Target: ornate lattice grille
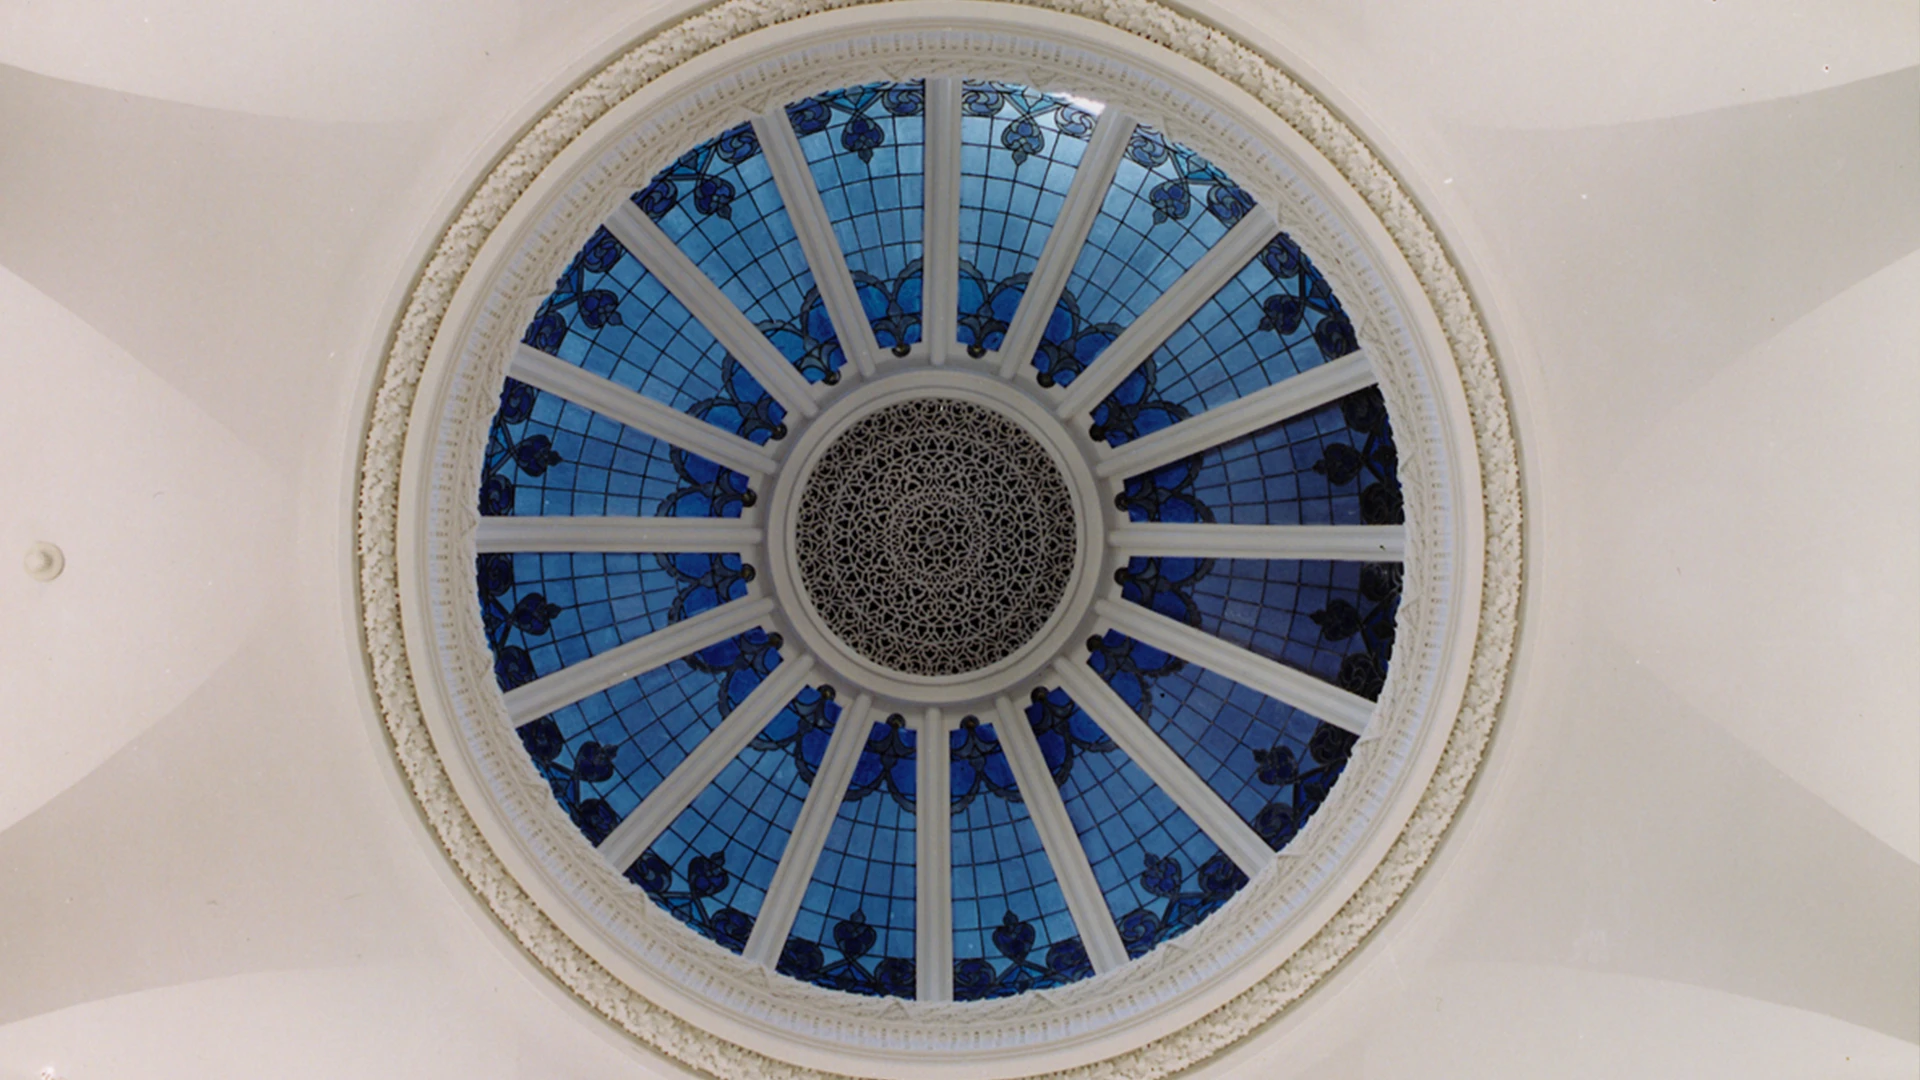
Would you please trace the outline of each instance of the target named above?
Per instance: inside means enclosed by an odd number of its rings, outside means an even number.
[[[887,668],[922,676],[954,675],[979,670],[1015,652],[1041,629],[1058,604],[1073,567],[1076,519],[1061,474],[1043,447],[1015,424],[987,408],[953,399],[923,398],[885,407],[849,427],[823,454],[800,501],[796,540],[798,562],[809,597],[827,626],[862,657]]]

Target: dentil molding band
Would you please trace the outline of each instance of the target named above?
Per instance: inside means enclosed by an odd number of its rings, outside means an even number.
[[[771,1058],[699,1028],[631,989],[565,934],[507,869],[460,798],[425,720],[401,610],[400,549],[402,462],[417,395],[443,321],[486,242],[531,185],[587,128],[644,87],[684,64],[745,35],[815,14],[876,5],[868,0],[728,0],[652,35],[593,75],[540,119],[499,161],[449,226],[421,275],[393,337],[370,419],[361,482],[358,537],[365,640],[382,716],[416,798],[451,860],[481,900],[529,953],[585,1003],[630,1034],[690,1068],[721,1076],[823,1077],[834,1075]],[[1480,497],[1462,511],[1483,515],[1474,531],[1482,540],[1478,630],[1470,644],[1463,697],[1429,781],[1384,855],[1339,910],[1283,962],[1206,1016],[1152,1042],[1051,1075],[1157,1077],[1196,1065],[1245,1037],[1321,980],[1389,913],[1428,859],[1462,800],[1492,730],[1513,644],[1520,584],[1521,510],[1515,450],[1503,391],[1486,334],[1461,276],[1423,213],[1365,142],[1310,92],[1244,42],[1151,0],[1034,0],[1013,5],[1095,20],[1199,64],[1257,100],[1321,154],[1375,215],[1430,303],[1465,397]],[[1399,418],[1421,398],[1406,374],[1386,371],[1381,382]],[[1415,528],[1408,555],[1412,581],[1423,558],[1437,567],[1447,553],[1423,549]],[[1422,485],[1410,487],[1409,521],[1436,520],[1447,508],[1416,505]],[[1240,904],[1243,932],[1252,929],[1251,902]],[[1389,330],[1362,325],[1362,339],[1379,339]],[[1283,219],[1283,226],[1312,233],[1312,222]],[[1233,929],[1224,921],[1211,931],[1216,939]]]

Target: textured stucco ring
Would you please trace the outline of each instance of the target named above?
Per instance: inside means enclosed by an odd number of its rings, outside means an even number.
[[[422,713],[414,672],[423,631],[406,625],[402,613],[402,463],[421,380],[446,314],[482,247],[532,183],[596,120],[653,81],[743,35],[822,13],[865,6],[856,2],[782,3],[771,0],[731,0],[676,23],[631,48],[570,93],[509,150],[449,226],[422,274],[394,335],[370,419],[360,498],[361,595],[370,665],[393,744],[421,807],[454,863],[482,901],[532,956],[589,1006],[643,1041],[690,1067],[719,1075],[830,1075],[760,1055],[670,1013],[606,972],[534,903],[488,842],[461,802]],[[1274,63],[1231,36],[1148,0],[1057,1],[1010,6],[1094,19],[1213,72],[1266,107],[1324,157],[1372,212],[1426,295],[1457,373],[1479,476],[1479,613],[1457,714],[1425,789],[1383,856],[1338,912],[1284,962],[1214,1011],[1147,1044],[1071,1068],[1071,1073],[1161,1076],[1203,1061],[1252,1032],[1325,976],[1389,912],[1428,858],[1462,799],[1492,729],[1513,643],[1520,577],[1520,496],[1513,441],[1500,381],[1485,333],[1461,276],[1423,214],[1361,138]]]

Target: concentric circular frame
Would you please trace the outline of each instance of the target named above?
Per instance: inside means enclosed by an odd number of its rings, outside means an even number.
[[[389,353],[369,426],[360,503],[361,592],[371,671],[396,752],[429,823],[476,894],[534,959],[593,1010],[669,1057],[713,1075],[1022,1076],[1044,1073],[1155,1077],[1195,1065],[1245,1037],[1324,977],[1395,906],[1457,811],[1492,728],[1514,636],[1521,564],[1519,487],[1510,423],[1486,335],[1461,278],[1423,214],[1358,136],[1274,63],[1228,35],[1148,0],[898,2],[727,0],[632,47],[563,100],[504,156],[450,226],[412,294]],[[1400,443],[1408,525],[1405,590],[1393,673],[1343,779],[1305,832],[1226,906],[1199,928],[1112,974],[1014,999],[962,1004],[855,999],[785,979],[701,940],[645,901],[585,844],[532,773],[506,719],[470,594],[478,451],[514,339],[558,270],[609,210],[688,144],[807,94],[864,81],[946,74],[997,79],[1104,100],[1196,147],[1270,207],[1342,296],[1378,372]]]
[[[1080,450],[1038,400],[989,372],[952,367],[913,367],[912,359],[852,388],[802,432],[775,484],[767,515],[769,544],[760,564],[770,568],[772,593],[781,600],[798,639],[853,686],[883,694],[900,703],[944,705],[978,703],[984,712],[996,694],[1013,691],[1024,697],[1024,688],[1066,643],[1085,636],[1084,621],[1098,584],[1101,567],[1088,561],[1103,549],[1104,518],[1098,484]],[[908,676],[867,659],[836,635],[820,617],[800,578],[793,543],[797,503],[822,452],[849,426],[889,405],[932,394],[981,405],[1014,423],[1048,451],[1072,498],[1076,532],[1073,566],[1060,602],[1036,634],[1009,655],[976,671],[947,676]]]

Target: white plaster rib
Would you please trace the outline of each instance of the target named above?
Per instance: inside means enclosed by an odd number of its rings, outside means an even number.
[[[721,721],[599,845],[599,850],[616,871],[623,871],[648,848],[685,809],[803,687],[815,663],[812,656],[804,653],[785,658],[754,690]]]
[[[1134,476],[1254,432],[1322,406],[1374,384],[1377,379],[1365,350],[1359,350],[1123,445],[1094,464],[1096,474],[1102,478]]]
[[[1078,165],[1063,202],[996,357],[1002,378],[1012,378],[1032,357],[1095,220],[1133,133],[1136,121],[1111,107],[1098,118],[1088,146]]]

